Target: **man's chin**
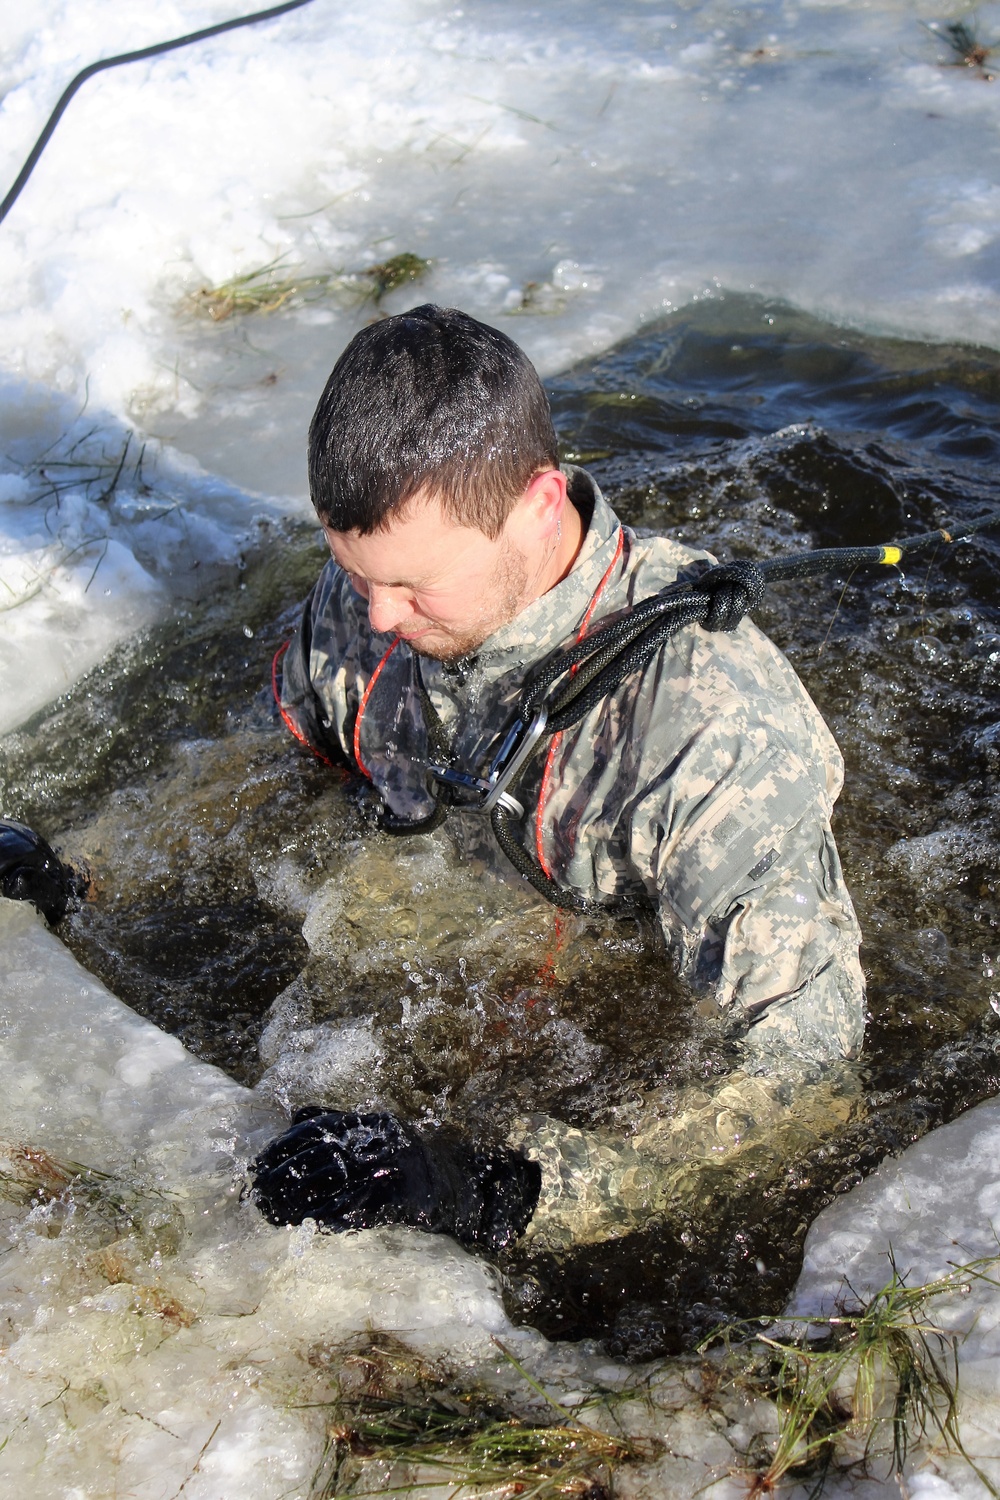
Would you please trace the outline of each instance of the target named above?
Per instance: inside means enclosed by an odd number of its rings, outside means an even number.
[[[411,639],[403,638],[413,651],[420,656],[443,663],[454,662],[470,655],[477,650],[485,638],[471,637],[460,640],[452,639],[445,640],[429,633],[426,637],[419,635]]]
[[[504,611],[497,611],[495,619],[482,621],[478,628],[460,634],[433,629],[415,633],[412,637],[402,636],[407,645],[418,655],[444,663],[455,662],[477,653],[490,636],[514,619],[518,611],[514,603]]]

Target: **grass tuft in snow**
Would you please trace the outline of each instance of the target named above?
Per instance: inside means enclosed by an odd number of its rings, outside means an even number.
[[[327,1417],[326,1447],[312,1483],[311,1500],[336,1500],[340,1497],[436,1490],[451,1496],[517,1495],[540,1500],[602,1500],[611,1494],[615,1468],[640,1457],[637,1447],[622,1436],[608,1434],[583,1419],[583,1409],[570,1411],[553,1400],[504,1346],[497,1344],[522,1388],[518,1396],[470,1383],[444,1365],[426,1360],[390,1334],[372,1332],[353,1347],[315,1351],[311,1359],[336,1371],[330,1401],[317,1404]]]
[[[201,288],[192,299],[195,309],[206,312],[213,321],[223,321],[237,314],[268,313],[276,311],[294,301],[299,303],[316,300],[327,292],[337,278],[332,274],[307,276],[291,274],[284,257],[278,257],[264,265],[214,286]]]
[[[429,261],[410,252],[402,252],[377,265],[371,266],[360,273],[361,278],[370,284],[370,299],[377,305],[388,294],[406,284],[421,281],[430,269]]]
[[[751,1438],[740,1467],[750,1480],[750,1497],[773,1493],[784,1481],[813,1482],[812,1494],[818,1496],[828,1475],[853,1468],[867,1474],[884,1465],[899,1479],[913,1442],[928,1439],[964,1459],[992,1496],[1000,1493],[965,1449],[958,1420],[958,1338],[933,1322],[928,1307],[935,1298],[967,1291],[973,1279],[994,1280],[1000,1260],[991,1258],[965,1264],[925,1286],[908,1287],[894,1265],[891,1281],[866,1305],[854,1311],[843,1309],[823,1324],[790,1325],[765,1321],[728,1326],[712,1334],[701,1349],[718,1344],[712,1363],[712,1383],[729,1382],[747,1399],[771,1405],[774,1420]]]
[[[275,312],[283,308],[302,305],[338,295],[378,305],[384,297],[405,284],[421,280],[431,267],[429,261],[411,252],[403,252],[354,274],[335,272],[309,275],[294,271],[283,257],[278,257],[262,266],[214,286],[201,288],[189,301],[194,310],[206,313],[213,321],[222,322],[235,315]]]
[[[105,1246],[127,1246],[138,1253],[169,1255],[177,1251],[183,1232],[183,1219],[179,1209],[159,1190],[145,1190],[91,1167],[57,1157],[43,1149],[11,1141],[0,1141],[0,1199],[28,1209],[44,1211],[36,1227],[49,1237],[58,1237],[65,1223],[73,1219],[79,1229],[83,1218],[90,1227],[90,1236]],[[101,1274],[113,1282],[124,1278],[108,1272],[102,1263]]]
[[[986,64],[996,48],[982,42],[976,34],[974,27],[964,20],[956,20],[939,25],[935,23],[926,28],[946,42],[952,54],[949,65],[966,67],[976,71],[985,81],[993,81],[994,75],[986,70]]]

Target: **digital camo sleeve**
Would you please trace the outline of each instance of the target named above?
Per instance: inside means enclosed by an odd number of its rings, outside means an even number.
[[[718,971],[715,987],[717,1002],[747,1026],[746,1041],[749,1051],[765,1063],[770,1056],[793,1053],[806,1063],[826,1063],[858,1054],[863,1038],[865,1011],[864,982],[858,955],[860,933],[829,824],[812,816],[782,836],[774,863],[762,878],[749,883],[709,925],[709,942],[717,949]]]
[[[854,1054],[863,1033],[864,991],[858,956],[860,934],[831,830],[823,767],[810,764],[772,727],[729,719],[703,728],[660,789],[659,839],[650,848],[650,873],[658,895],[662,925],[679,971],[701,992],[710,994],[758,1052],[791,1050],[816,1063]]]

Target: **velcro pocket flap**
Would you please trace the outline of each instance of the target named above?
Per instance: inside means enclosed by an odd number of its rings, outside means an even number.
[[[674,843],[663,877],[664,892],[684,924],[698,928],[721,913],[771,867],[777,857],[782,838],[812,810],[817,811],[822,800],[815,781],[803,760],[786,746],[772,746],[758,761],[739,769],[737,784],[711,800],[711,805]]]

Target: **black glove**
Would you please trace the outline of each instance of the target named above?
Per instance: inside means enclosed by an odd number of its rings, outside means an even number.
[[[542,1174],[538,1164],[506,1148],[486,1151],[463,1145],[430,1142],[389,1114],[324,1111],[315,1106],[298,1111],[289,1130],[263,1150],[251,1167],[252,1198],[272,1224],[299,1223],[308,1216],[327,1228],[341,1231],[394,1223],[452,1236],[462,1244],[501,1249],[522,1234],[537,1204]]]
[[[760,604],[765,591],[765,579],[757,565],[749,560],[739,560],[732,563],[713,567],[696,580],[695,589],[710,594],[711,601],[704,625],[704,629],[734,631],[746,613]]]
[[[69,900],[82,894],[87,882],[75,872],[61,862],[47,843],[27,826],[14,820],[0,819],[0,894],[10,899],[30,901],[43,914],[50,925],[55,926],[66,913]]]

